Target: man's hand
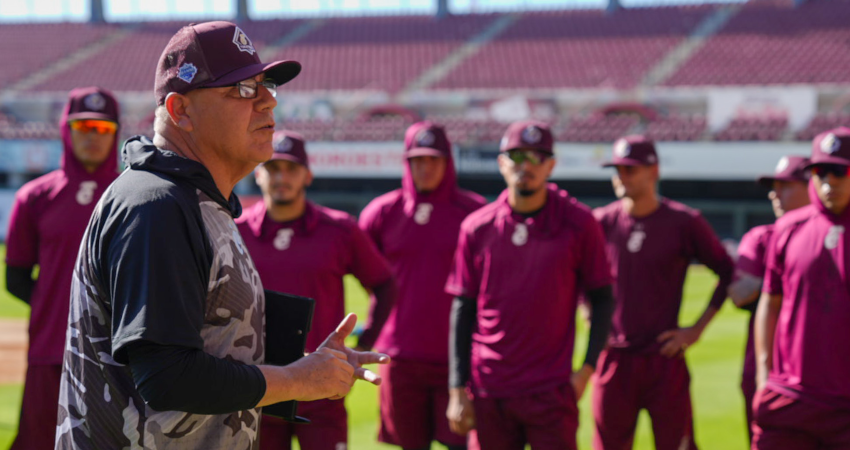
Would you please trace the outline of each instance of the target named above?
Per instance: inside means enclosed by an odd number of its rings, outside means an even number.
[[[385,364],[389,363],[390,359],[387,355],[369,351],[359,351],[346,347],[344,343],[346,338],[353,331],[358,317],[352,313],[344,318],[335,331],[330,334],[323,343],[319,346],[319,350],[325,348],[338,351],[344,354],[348,362],[353,368],[355,378],[367,381],[375,385],[380,385],[382,380],[378,375],[373,372],[362,367],[362,365],[376,363]]]
[[[462,387],[450,388],[450,397],[446,415],[449,421],[451,431],[459,435],[465,435],[475,427],[475,416],[472,402],[467,395],[465,388]]]
[[[586,388],[588,383],[594,372],[594,368],[592,366],[585,364],[577,371],[571,375],[571,383],[576,396],[576,401],[580,400]]]
[[[687,348],[697,342],[702,332],[697,327],[687,327],[670,330],[661,333],[658,337],[656,341],[663,344],[660,350],[661,354],[668,357],[682,356]]]

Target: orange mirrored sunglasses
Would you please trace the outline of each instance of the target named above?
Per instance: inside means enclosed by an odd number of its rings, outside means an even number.
[[[84,133],[94,132],[98,134],[114,134],[117,130],[118,125],[114,122],[103,120],[89,119],[87,120],[79,120],[71,121],[70,124],[71,129]]]

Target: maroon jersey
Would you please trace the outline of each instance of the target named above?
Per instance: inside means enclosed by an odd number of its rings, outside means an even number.
[[[485,397],[510,397],[549,390],[568,381],[571,375],[577,299],[580,289],[592,290],[611,284],[611,273],[605,253],[602,231],[588,208],[554,185],[549,185],[547,201],[543,209],[531,218],[513,212],[508,202],[508,192],[504,191],[496,201],[471,214],[462,224],[455,258],[446,287],[448,294],[477,300],[477,323],[472,335],[471,380],[474,394]]]
[[[264,288],[312,298],[317,301],[311,330],[307,338],[306,351],[314,351],[345,317],[343,276],[351,273],[367,288],[373,288],[389,281],[392,277],[388,265],[369,239],[357,226],[356,222],[349,214],[320,206],[308,201],[304,215],[298,219],[290,222],[278,223],[267,217],[265,204],[261,201],[256,203],[237,220],[237,225],[261,278]]]
[[[63,153],[60,168],[25,184],[16,194],[10,217],[6,243],[6,265],[27,268],[39,264],[39,276],[32,293],[29,332],[29,348],[28,359],[30,364],[62,364],[69,311],[72,275],[81,241],[95,206],[105,190],[118,177],[117,152],[117,137],[107,160],[92,173],[87,172],[73,154],[70,128],[68,118],[70,103],[66,107],[60,124],[63,148]]]
[[[444,289],[457,243],[460,224],[467,215],[485,204],[483,197],[471,192],[458,189],[452,156],[449,152],[446,157],[446,169],[440,185],[432,193],[416,193],[408,161],[405,162],[401,188],[374,199],[361,213],[359,222],[361,227],[373,240],[390,263],[399,289],[396,304],[374,348],[395,358],[438,364],[448,364],[449,317],[452,298]]]
[[[641,352],[656,352],[661,349],[656,337],[665,331],[678,328],[678,319],[685,278],[689,264],[696,258],[721,277],[710,304],[719,308],[724,300],[733,269],[733,263],[706,220],[695,210],[674,201],[662,199],[658,209],[646,217],[636,218],[624,211],[621,200],[594,210],[594,214],[601,224],[607,240],[606,247],[616,281],[614,292],[616,303],[609,342],[611,347],[628,349]]]
[[[754,227],[743,236],[738,247],[738,259],[736,265],[736,270],[758,278],[764,278],[766,267],[765,262],[766,250],[774,229],[773,224]],[[748,329],[748,337],[746,346],[743,372],[745,378],[755,377],[756,369],[753,334],[755,314],[751,314]]]
[[[764,291],[772,295],[782,295],[782,303],[776,327],[773,351],[773,361],[768,380],[768,387],[789,397],[850,409],[850,343],[850,296],[846,271],[850,257],[847,229],[850,225],[850,208],[838,217],[824,207],[810,182],[809,189],[810,205],[789,212],[778,219],[767,252]]]

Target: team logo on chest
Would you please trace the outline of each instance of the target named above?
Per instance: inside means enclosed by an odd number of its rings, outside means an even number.
[[[638,226],[631,233],[628,240],[627,245],[627,249],[632,253],[636,253],[640,251],[644,242],[646,238],[646,234],[643,230],[642,227]]]
[[[842,225],[836,225],[831,227],[828,231],[824,241],[824,246],[827,250],[831,250],[836,249],[845,229]]]
[[[276,249],[281,251],[289,248],[291,244],[292,238],[294,234],[294,230],[290,228],[284,228],[279,230],[273,242],[273,244]]]
[[[430,221],[430,217],[433,210],[433,205],[429,203],[421,203],[417,205],[417,209],[414,215],[414,220],[417,224],[422,225],[426,224]]]
[[[528,239],[528,229],[526,224],[518,223],[511,238],[512,243],[517,246],[521,246],[527,243]]]
[[[94,197],[94,192],[97,187],[97,182],[93,181],[84,181],[80,183],[78,192],[76,194],[76,201],[81,205],[88,205],[93,201]]]

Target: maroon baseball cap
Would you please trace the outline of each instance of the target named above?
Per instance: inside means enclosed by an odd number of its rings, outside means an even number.
[[[551,131],[548,125],[542,122],[530,120],[523,120],[511,124],[503,136],[500,143],[500,151],[504,152],[516,149],[532,149],[548,153],[553,154],[554,139]]]
[[[306,146],[304,137],[298,133],[283,130],[275,132],[272,141],[274,150],[270,160],[286,160],[297,163],[309,168],[309,163],[306,151]]]
[[[810,160],[806,168],[810,168],[815,165],[820,164],[837,164],[850,166],[850,128],[844,127],[838,127],[820,134],[815,137],[813,141],[812,152]]]
[[[646,137],[641,135],[631,135],[620,138],[613,144],[612,159],[602,164],[603,167],[623,166],[645,166],[658,164],[658,158],[654,142]]]
[[[758,178],[758,183],[766,187],[771,187],[774,181],[791,181],[808,182],[811,173],[806,169],[810,162],[808,158],[801,156],[784,156],[779,161],[775,169],[774,174],[770,175],[763,175]]]
[[[249,37],[235,24],[223,21],[216,21],[189,25],[182,28],[174,35],[162,53],[156,70],[155,91],[157,105],[162,105],[168,93],[174,92],[182,94],[201,87],[223,87],[251,78],[261,73],[279,85],[284,84],[297,76],[301,69],[300,63],[293,61],[277,61],[270,63],[262,63]]]
[[[68,115],[67,117],[68,121],[90,119],[105,120],[119,123],[119,106],[114,96],[110,91],[97,87],[84,87],[82,88],[76,88],[70,91],[68,99]]]
[[[430,121],[416,122],[408,128],[405,134],[405,146],[404,157],[411,158],[421,156],[425,156],[448,157],[451,152],[451,145],[449,140],[443,127]]]

